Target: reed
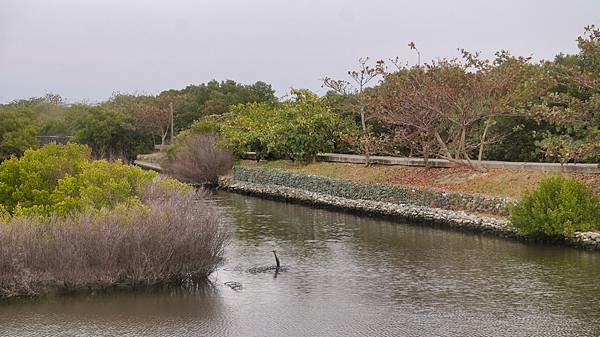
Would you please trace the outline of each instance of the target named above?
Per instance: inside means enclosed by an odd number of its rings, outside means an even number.
[[[218,207],[207,200],[206,192],[165,187],[165,184],[154,182],[142,191],[141,204],[130,207],[119,207],[111,210],[85,211],[73,216],[51,216],[46,218],[20,217],[0,221],[0,297],[33,296],[51,292],[59,292],[125,286],[131,287],[176,284],[204,279],[219,266],[223,258],[223,250],[229,235],[222,222],[222,215]]]
[[[231,168],[233,164],[233,157],[228,151],[223,149],[218,145],[219,141],[218,137],[213,134],[187,135],[172,151],[172,152],[161,164],[167,173],[183,181],[198,184],[213,185],[217,183],[219,175],[226,174]]]

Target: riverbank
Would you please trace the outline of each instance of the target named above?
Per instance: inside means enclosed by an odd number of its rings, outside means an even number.
[[[467,167],[435,167],[427,170],[423,167],[396,165],[374,165],[367,167],[362,164],[358,164],[335,162],[317,162],[306,164],[284,160],[258,162],[250,160],[241,160],[239,166],[258,167],[283,170],[328,177],[370,183],[378,183],[429,188],[473,194],[518,199],[526,188],[535,188],[540,180],[551,175],[561,174],[565,176],[574,177],[592,189],[600,197],[600,174],[590,173],[565,173],[509,169],[505,168],[490,168],[480,171],[473,170]]]
[[[375,164],[367,167],[363,164],[359,155],[323,154],[319,155],[316,162],[306,164],[287,160],[263,161],[257,162],[252,159],[252,153],[248,153],[245,160],[239,161],[238,166],[244,166],[281,169],[296,172],[341,179],[370,183],[381,183],[458,192],[518,200],[526,188],[535,188],[540,181],[549,176],[559,174],[577,179],[592,189],[596,195],[600,196],[600,174],[595,172],[592,164],[569,164],[566,173],[556,169],[557,164],[547,163],[512,163],[515,165],[492,165],[481,170],[474,170],[465,166],[453,166],[442,163],[429,169],[422,167],[416,158],[381,157],[380,164]],[[144,168],[161,172],[160,163],[163,157],[161,152],[139,155],[135,163]]]
[[[359,164],[327,163],[298,164],[287,161],[265,161],[257,163],[249,160],[242,160],[232,171],[232,175],[220,178],[219,189],[265,198],[345,211],[364,215],[389,217],[398,220],[481,233],[523,241],[531,241],[557,244],[592,250],[600,250],[600,231],[576,232],[571,238],[530,238],[518,236],[508,219],[507,204],[519,201],[511,196],[519,195],[524,188],[532,187],[545,176],[557,173],[529,172],[496,169],[483,172],[477,172],[462,168],[425,169],[416,167],[390,166],[377,166],[365,167]],[[161,171],[157,160],[137,160],[136,164],[146,168]],[[468,193],[466,186],[482,188],[486,186],[495,187],[494,193]],[[579,174],[576,178],[597,184],[600,180],[595,174]],[[397,183],[405,180],[413,182],[406,184]],[[441,178],[447,184],[439,184]],[[450,185],[455,188],[441,188]]]
[[[422,190],[386,184],[370,184],[274,169],[238,166],[233,169],[232,176],[221,178],[219,185],[223,190],[266,198],[346,211],[372,216],[382,216],[402,221],[457,229],[525,241],[540,241],[540,239],[519,237],[510,222],[502,216],[506,211],[507,199],[486,197],[432,190]],[[578,232],[574,236],[552,240],[552,243],[593,250],[600,250],[600,232]],[[490,216],[481,213],[487,212]]]

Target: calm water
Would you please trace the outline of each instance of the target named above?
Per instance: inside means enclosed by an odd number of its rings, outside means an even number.
[[[232,219],[233,240],[226,253],[227,263],[212,277],[214,286],[198,289],[118,293],[109,295],[83,295],[13,303],[0,305],[0,336],[72,336],[91,335],[114,336],[444,336],[600,336],[600,254],[562,248],[527,245],[469,234],[402,224],[236,195],[220,193],[216,195]],[[286,272],[249,273],[249,268],[274,264],[272,249],[277,249]],[[242,283],[242,289],[236,291],[224,285],[228,280]]]

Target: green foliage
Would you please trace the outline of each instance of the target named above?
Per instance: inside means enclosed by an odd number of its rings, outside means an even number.
[[[66,214],[85,209],[113,208],[120,204],[135,202],[140,195],[142,187],[154,177],[156,173],[118,162],[112,163],[105,161],[90,161],[91,151],[86,145],[73,144],[59,145],[52,143],[37,150],[27,150],[21,158],[14,157],[0,164],[0,202],[3,206],[0,213],[16,215],[27,214],[46,215],[52,213]]]
[[[520,235],[528,235],[563,236],[573,235],[576,231],[581,231],[597,229],[600,224],[600,204],[597,198],[588,187],[573,178],[565,178],[558,175],[541,180],[536,190],[526,191],[518,204],[511,206],[511,220]]]
[[[214,80],[209,82],[198,85],[191,85],[181,90],[172,90],[167,93],[185,95],[189,100],[177,110],[175,118],[175,128],[178,130],[186,129],[196,120],[208,115],[220,115],[228,112],[230,106],[240,104],[256,102],[274,103],[278,100],[274,95],[274,91],[269,84],[259,81],[250,85],[244,85],[231,80],[219,82]]]
[[[8,158],[12,155],[21,155],[26,149],[34,147],[37,145],[36,137],[38,130],[34,117],[33,112],[26,107],[17,105],[0,105],[0,161],[4,159]]]
[[[493,128],[503,130],[510,130],[510,134],[508,134],[505,141],[500,141],[487,146],[484,156],[484,160],[490,160],[534,162],[543,161],[544,155],[538,146],[538,142],[542,140],[544,135],[543,131],[547,128],[546,124],[537,122],[525,117],[511,117],[498,118],[497,123]]]
[[[11,214],[16,208],[23,209],[39,209],[43,211],[51,202],[50,195],[57,186],[59,180],[67,174],[78,174],[83,163],[90,159],[90,149],[86,146],[74,144],[60,145],[52,143],[37,150],[27,150],[21,158],[13,157],[0,164],[0,202]]]
[[[135,203],[144,185],[148,183],[156,174],[151,171],[145,171],[138,167],[126,165],[119,162],[110,163],[104,160],[83,163],[79,175],[66,175],[58,181],[58,185],[51,194],[52,210],[59,213],[71,213],[78,210],[92,208],[113,208],[122,203]]]
[[[151,136],[139,131],[136,126],[136,122],[132,115],[128,115],[120,111],[109,106],[90,106],[79,104],[69,108],[66,113],[66,118],[71,126],[72,134],[74,141],[90,146],[93,152],[96,156],[110,159],[115,158],[124,158],[128,160],[133,160],[137,154],[152,151],[153,146]]]
[[[314,159],[317,153],[333,150],[334,144],[334,134],[337,129],[337,116],[324,103],[318,96],[307,90],[292,90],[293,99],[279,104],[259,103],[251,103],[238,105],[231,107],[231,112],[223,116],[223,120],[217,125],[221,134],[234,154],[240,155],[248,151],[256,151],[258,158],[289,158],[295,160],[309,161]]]
[[[533,105],[532,110],[535,117],[551,124],[555,127],[546,133],[546,139],[538,143],[548,158],[562,163],[570,161],[596,161],[600,156],[600,95],[600,29],[593,26],[587,26],[584,35],[578,38],[579,53],[575,55],[567,55],[559,54],[553,62],[545,62],[543,66],[545,75],[543,79],[546,84],[546,90],[539,103]]]

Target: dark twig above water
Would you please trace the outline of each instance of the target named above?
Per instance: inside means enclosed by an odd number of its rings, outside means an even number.
[[[253,274],[269,272],[270,271],[275,271],[276,273],[281,272],[287,271],[287,267],[282,267],[279,259],[277,255],[276,250],[271,251],[273,252],[275,259],[276,264],[275,265],[265,266],[259,266],[248,269],[248,272]]]

